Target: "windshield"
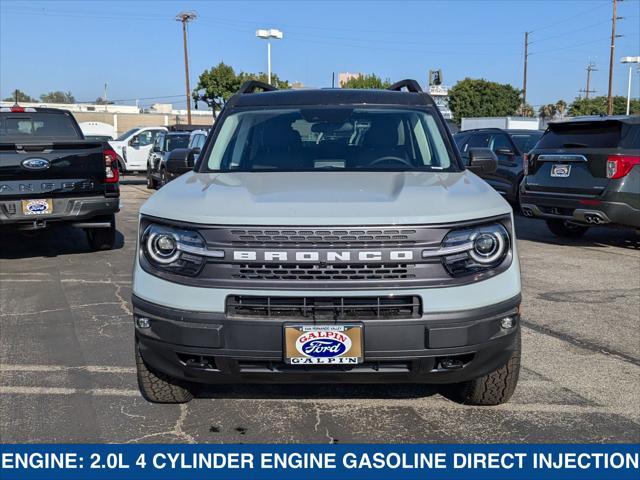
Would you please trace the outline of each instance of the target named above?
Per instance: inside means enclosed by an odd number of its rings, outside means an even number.
[[[188,135],[173,135],[165,137],[165,146],[164,151],[171,151],[178,148],[187,148],[188,146],[190,136]]]
[[[37,112],[13,113],[0,113],[0,138],[5,141],[12,140],[35,140],[43,138],[56,138],[68,140],[76,140],[81,138],[79,131],[77,131],[73,119],[70,115],[60,112]]]
[[[538,144],[536,148],[616,148],[621,140],[622,123],[614,121],[597,121],[592,123],[571,122],[550,124],[546,132]]]
[[[437,119],[428,111],[404,109],[333,107],[317,108],[295,108],[246,111],[232,114],[226,117],[213,147],[208,154],[206,165],[209,171],[305,171],[328,170],[344,171],[367,170],[457,171],[438,128]]]
[[[511,137],[519,151],[523,153],[526,153],[533,149],[535,145],[541,137],[543,132],[533,132],[531,133],[523,133],[511,134]]]
[[[130,136],[136,133],[141,128],[134,128],[127,131],[118,137],[117,136],[116,141],[123,141],[127,139]]]

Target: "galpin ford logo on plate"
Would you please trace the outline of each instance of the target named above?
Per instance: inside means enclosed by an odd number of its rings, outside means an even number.
[[[362,325],[305,325],[285,326],[285,361],[290,364],[299,365],[319,364],[326,365],[342,365],[357,364],[362,362]]]

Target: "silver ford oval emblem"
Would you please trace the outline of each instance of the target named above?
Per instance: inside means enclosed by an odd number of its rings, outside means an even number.
[[[50,167],[50,163],[48,160],[41,158],[31,158],[22,161],[21,164],[24,168],[31,170],[45,170]]]

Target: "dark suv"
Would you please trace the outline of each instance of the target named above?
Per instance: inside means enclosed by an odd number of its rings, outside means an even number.
[[[533,148],[542,135],[543,131],[531,130],[505,130],[497,128],[486,128],[462,131],[454,135],[454,139],[460,151],[462,159],[466,166],[469,162],[469,151],[473,148],[489,148],[495,153],[498,159],[498,167],[496,171],[491,173],[480,173],[481,177],[510,202],[518,203],[518,189],[523,177],[523,155]]]
[[[545,218],[552,233],[561,236],[578,237],[584,234],[589,226],[612,224],[640,228],[640,116],[616,116],[612,117],[583,117],[563,122],[551,123],[535,149],[531,151],[525,164],[526,175],[520,189],[521,207],[525,216]]]

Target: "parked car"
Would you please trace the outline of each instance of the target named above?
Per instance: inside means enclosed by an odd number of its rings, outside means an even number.
[[[414,80],[404,80],[385,90],[320,89],[279,91],[269,85],[249,80],[227,103],[194,168],[159,190],[141,207],[132,294],[138,384],[144,398],[152,402],[179,403],[191,400],[193,384],[252,382],[299,383],[372,382],[449,383],[463,402],[493,406],[508,400],[516,387],[520,362],[520,276],[511,206],[473,172],[486,172],[496,168],[496,156],[490,149],[471,149],[466,170],[435,102]]]
[[[37,230],[59,224],[67,224],[84,229],[91,247],[96,250],[113,248],[116,234],[115,214],[119,209],[119,176],[116,153],[103,142],[85,140],[75,119],[68,111],[49,108],[26,108],[16,106],[9,108],[0,108],[0,227],[13,230]]]
[[[104,141],[111,141],[117,136],[116,131],[112,125],[102,122],[89,121],[79,123],[80,128],[85,138],[94,140],[97,139]]]
[[[640,116],[606,116],[600,117],[584,117],[562,122],[550,123],[544,135],[529,155],[525,166],[526,174],[521,187],[521,207],[524,215],[545,219],[550,231],[559,236],[579,238],[593,225],[620,225],[640,229]]]
[[[147,188],[153,189],[164,186],[170,181],[169,174],[166,168],[166,161],[169,153],[178,148],[185,148],[188,146],[191,134],[188,132],[160,132],[157,136],[153,146],[149,153],[146,169]]]
[[[168,153],[164,162],[165,176],[166,181],[170,181],[187,172],[193,169],[197,163],[199,156],[207,138],[208,132],[204,130],[196,130],[191,133],[188,148],[177,148]],[[154,188],[154,184],[147,183],[148,188]]]
[[[168,131],[166,127],[136,127],[124,133],[114,140],[109,143],[122,160],[120,167],[122,173],[135,173],[146,169],[149,153],[159,133]]]
[[[506,130],[495,128],[462,131],[454,135],[454,139],[460,151],[464,165],[468,164],[470,150],[474,148],[489,148],[495,153],[498,159],[498,166],[495,172],[479,175],[510,202],[514,204],[518,202],[519,185],[523,177],[523,157],[536,143],[541,137],[544,132],[535,130]]]

